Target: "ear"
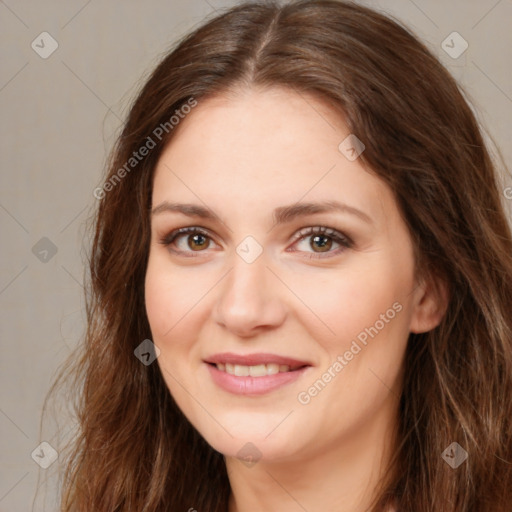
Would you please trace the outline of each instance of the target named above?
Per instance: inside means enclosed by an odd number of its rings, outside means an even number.
[[[410,325],[410,331],[414,333],[423,333],[431,330],[438,326],[447,310],[449,301],[449,289],[447,283],[439,277],[431,275],[421,281],[414,292],[413,308]]]

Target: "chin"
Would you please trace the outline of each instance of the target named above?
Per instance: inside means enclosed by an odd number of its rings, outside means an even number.
[[[215,417],[226,430],[221,427],[216,423],[214,429],[203,425],[194,426],[213,449],[228,457],[233,457],[245,460],[277,460],[292,456],[300,449],[300,432],[296,431],[291,423],[286,426],[282,422],[285,416],[281,414],[278,420],[274,414],[250,413],[232,414],[223,415],[217,414]]]

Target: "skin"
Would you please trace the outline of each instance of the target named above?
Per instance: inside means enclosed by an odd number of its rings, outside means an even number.
[[[161,352],[157,361],[171,394],[188,419],[212,447],[225,455],[232,491],[229,512],[264,511],[366,511],[393,449],[404,354],[409,333],[429,331],[439,323],[447,301],[434,282],[416,277],[412,241],[391,190],[376,176],[364,168],[360,158],[350,162],[337,147],[350,133],[343,120],[317,99],[284,89],[243,89],[200,102],[182,123],[158,162],[154,178],[152,208],[166,201],[207,206],[219,219],[209,220],[168,211],[152,214],[150,251],[145,284],[146,307],[154,342]],[[312,366],[296,381],[262,396],[237,396],[222,389],[213,382],[203,359],[220,352],[278,354],[309,362]],[[275,226],[272,215],[275,208],[300,202],[317,202],[337,200],[361,211],[369,220],[348,212],[314,213]],[[331,367],[364,329],[375,324],[397,302],[402,308],[337,374]],[[346,248],[327,238],[332,245],[326,252],[312,242],[315,235],[293,238],[300,229],[324,225],[348,236],[354,244]],[[185,226],[203,227],[212,237],[199,240],[200,250],[194,250],[193,235],[184,234],[168,247],[159,242],[172,231]],[[265,250],[253,263],[247,263],[235,250],[248,234]],[[299,393],[306,391],[330,368],[336,376],[305,405],[298,400]],[[254,466],[236,458],[238,451],[249,442],[257,448]]]

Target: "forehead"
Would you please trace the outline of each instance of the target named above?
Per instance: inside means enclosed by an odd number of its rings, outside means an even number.
[[[179,128],[161,156],[155,171],[153,205],[161,201],[182,199],[195,200],[204,196],[221,207],[224,199],[234,201],[243,209],[252,204],[261,208],[270,208],[303,200],[341,200],[365,205],[370,214],[376,214],[377,207],[390,207],[385,202],[393,199],[383,182],[364,168],[359,158],[351,162],[339,148],[340,143],[350,135],[343,118],[323,102],[312,96],[297,93],[287,89],[276,88],[262,90],[250,89],[201,101],[181,122]]]

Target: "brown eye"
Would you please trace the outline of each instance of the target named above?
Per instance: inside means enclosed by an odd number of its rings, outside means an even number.
[[[188,235],[187,240],[188,247],[194,251],[199,251],[208,247],[209,245],[209,239],[204,235],[200,233],[192,235]]]
[[[353,241],[346,235],[334,229],[322,226],[304,228],[295,235],[294,251],[289,249],[287,251],[303,253],[304,257],[311,259],[316,258],[325,258],[339,255],[345,250],[353,247]]]
[[[332,238],[328,236],[322,235],[318,235],[311,237],[310,247],[317,252],[326,252],[330,250],[332,246]]]
[[[185,227],[173,231],[159,241],[160,243],[167,247],[173,253],[185,256],[194,256],[194,253],[205,252],[206,249],[209,249],[213,241],[212,237],[203,229],[196,227]]]

